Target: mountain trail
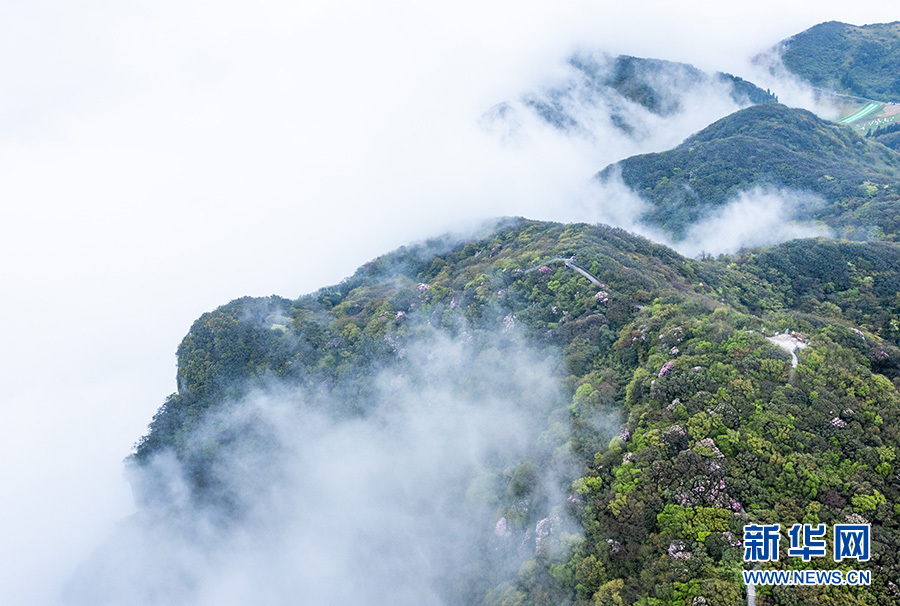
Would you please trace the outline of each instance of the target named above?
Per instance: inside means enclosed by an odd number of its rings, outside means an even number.
[[[546,263],[537,265],[524,271],[525,274],[536,270],[550,263],[557,262],[563,262],[568,267],[574,270],[583,276],[596,286],[600,288],[605,288],[605,285],[597,278],[578,264],[574,255],[568,258],[559,257],[548,260]]]
[[[791,355],[791,368],[788,379],[788,383],[792,383],[795,375],[795,371],[799,361],[796,352],[800,349],[808,347],[808,341],[801,333],[795,332],[787,332],[783,333],[777,333],[770,337],[765,338]]]

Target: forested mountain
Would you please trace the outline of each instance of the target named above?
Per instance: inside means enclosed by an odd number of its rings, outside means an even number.
[[[900,102],[900,72],[897,65],[900,60],[900,22],[857,26],[833,21],[819,24],[780,43],[782,61],[789,70],[816,86],[842,93],[887,102]]]
[[[525,97],[526,102],[548,122],[562,128],[575,126],[578,121],[565,110],[577,94],[610,95],[614,92],[658,115],[669,115],[681,109],[682,97],[697,87],[717,83],[723,86],[735,103],[743,105],[775,102],[773,95],[740,78],[719,72],[711,75],[687,64],[656,59],[642,58],[622,55],[615,57],[576,55],[569,60],[569,64],[583,81],[584,90],[579,90],[574,84],[547,90],[543,95],[532,93]]]
[[[447,236],[399,249],[364,265],[341,283],[301,297],[240,298],[198,318],[178,348],[177,392],[167,398],[127,462],[150,536],[183,535],[237,568],[223,553],[254,535],[268,556],[308,549],[329,550],[323,566],[309,564],[297,586],[318,588],[312,603],[397,603],[504,606],[615,605],[731,606],[748,602],[743,577],[743,526],[751,523],[872,524],[872,556],[866,563],[787,557],[761,564],[761,569],[871,570],[872,585],[857,587],[757,587],[757,605],[894,604],[900,599],[900,243],[900,161],[892,125],[863,137],[851,128],[775,102],[776,96],[736,77],[667,61],[580,54],[569,59],[567,80],[494,108],[484,120],[512,124],[518,110],[559,131],[597,137],[598,133],[635,134],[678,114],[706,91],[725,92],[728,107],[750,106],[715,121],[668,151],[633,156],[600,170],[596,180],[630,187],[648,205],[642,220],[677,239],[748,191],[777,192],[792,201],[792,218],[816,222],[851,240],[799,239],[730,256],[689,258],[645,238],[608,226],[504,219],[472,236]],[[784,64],[817,86],[888,101],[900,94],[892,69],[900,24],[855,27],[831,22],[811,28],[783,43]],[[202,585],[202,574],[167,554],[154,583],[127,587],[129,594],[164,604],[171,594],[187,605]],[[117,567],[130,567],[116,550],[93,566],[94,592]]]
[[[873,557],[857,566],[875,570],[871,587],[759,587],[758,604],[887,604],[896,600],[895,572],[900,564],[900,486],[897,469],[900,411],[900,247],[890,244],[802,240],[720,259],[694,260],[616,228],[511,220],[472,240],[443,239],[401,249],[367,264],[342,283],[292,301],[278,297],[236,300],[198,319],[178,349],[178,391],[164,403],[132,459],[136,488],[149,507],[171,508],[152,461],[168,451],[188,470],[190,500],[224,511],[226,519],[239,520],[248,504],[233,475],[223,475],[219,462],[237,447],[250,475],[262,474],[279,454],[267,448],[275,429],[246,419],[238,428],[223,427],[217,414],[250,393],[277,385],[311,395],[305,403],[336,419],[369,419],[386,369],[427,385],[429,378],[414,371],[416,344],[432,344],[439,333],[464,340],[482,364],[528,347],[557,359],[552,374],[563,398],[540,416],[542,447],[520,461],[497,458],[477,477],[445,480],[461,484],[452,490],[490,506],[481,549],[441,588],[443,604],[551,604],[734,605],[743,603],[741,528],[748,522],[871,522]],[[462,392],[485,393],[481,380],[513,393],[532,371],[523,367],[456,386]],[[800,351],[798,367],[765,336],[784,330],[801,331],[810,346]],[[847,568],[828,559],[809,562],[783,557],[774,568]],[[811,137],[828,137],[812,117],[797,114]],[[698,138],[696,144],[726,135],[735,127],[725,124]],[[501,556],[516,560],[514,567],[495,564]],[[250,450],[233,432],[250,435]]]
[[[614,56],[580,53],[572,56],[567,63],[569,76],[540,90],[526,93],[521,100],[522,106],[556,129],[586,135],[596,134],[598,121],[607,122],[624,133],[638,136],[649,127],[641,109],[655,116],[666,117],[689,111],[693,98],[719,95],[739,107],[755,104],[776,102],[774,95],[741,78],[720,72],[708,73],[684,63],[622,55]],[[487,123],[509,120],[516,107],[508,102],[493,108],[486,116]]]
[[[693,223],[742,192],[758,187],[781,188],[818,194],[826,202],[796,208],[798,218],[819,219],[831,226],[849,233],[877,226],[885,236],[896,237],[898,226],[894,210],[898,197],[897,180],[900,175],[900,154],[856,134],[850,129],[819,118],[810,112],[777,104],[751,106],[725,117],[692,136],[672,150],[631,157],[606,168],[597,175],[602,182],[620,176],[625,184],[651,204],[644,219],[680,238]],[[876,207],[885,211],[872,212]]]

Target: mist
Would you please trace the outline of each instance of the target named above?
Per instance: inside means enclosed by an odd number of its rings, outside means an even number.
[[[895,20],[894,3],[766,2],[732,6],[709,2],[649,3],[639,12],[620,4],[460,3],[430,6],[413,3],[259,3],[251,7],[237,2],[69,3],[46,0],[1,7],[0,185],[4,207],[0,251],[3,404],[0,408],[0,509],[4,539],[0,548],[0,603],[55,604],[64,582],[136,508],[121,465],[165,396],[176,389],[174,350],[196,316],[239,296],[277,293],[289,298],[337,282],[363,263],[400,245],[499,215],[522,215],[538,219],[581,220],[619,212],[623,224],[634,216],[601,199],[603,213],[596,212],[590,177],[612,160],[671,144],[652,123],[642,142],[611,136],[589,140],[529,126],[522,142],[512,145],[484,129],[479,119],[491,108],[564,80],[566,59],[577,50],[662,58],[754,79],[748,60],[781,39],[830,18],[859,24]],[[673,131],[678,137],[726,108],[714,104],[708,115],[699,109]],[[756,80],[786,101],[788,94],[773,84]]]
[[[735,253],[742,249],[775,244],[798,238],[834,236],[830,228],[812,221],[799,219],[811,208],[824,206],[825,202],[817,196],[786,190],[773,190],[762,188],[755,188],[741,194],[691,227],[683,240],[673,245],[680,253],[695,257],[703,253],[714,255]]]
[[[473,604],[501,578],[514,580],[521,563],[539,553],[562,556],[577,538],[565,507],[565,497],[576,470],[566,449],[567,432],[547,429],[565,419],[567,398],[559,390],[560,361],[554,351],[532,349],[513,333],[452,336],[421,327],[416,338],[405,342],[397,360],[374,377],[375,392],[364,415],[343,415],[341,402],[313,390],[276,382],[212,413],[193,434],[187,458],[198,456],[211,445],[226,444],[213,459],[211,497],[191,487],[190,474],[170,452],[157,455],[146,465],[132,469],[132,480],[145,505],[139,513],[122,523],[109,541],[76,573],[63,596],[66,604],[202,605],[273,604]],[[531,482],[512,488],[524,465],[531,471]],[[613,419],[597,419],[608,435],[612,436]]]

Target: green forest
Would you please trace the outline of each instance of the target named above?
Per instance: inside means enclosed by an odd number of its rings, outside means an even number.
[[[846,94],[887,102],[900,102],[900,77],[897,70],[900,57],[900,22],[857,26],[833,21],[817,25],[782,42],[782,60],[789,70],[819,87]]]
[[[807,111],[778,104],[763,104],[749,107],[719,120],[668,151],[634,156],[606,168],[596,176],[602,183],[621,176],[622,182],[651,204],[643,219],[680,239],[692,225],[711,211],[755,187],[785,189],[816,194],[823,203],[796,208],[798,218],[820,221],[846,237],[867,237],[862,231],[878,227],[880,238],[897,238],[899,224],[894,209],[898,198],[897,179],[900,174],[900,154],[874,141],[856,134],[850,129],[822,119]]]
[[[468,603],[500,605],[616,604],[741,604],[744,598],[740,541],[744,523],[872,523],[872,560],[856,566],[875,570],[872,586],[860,588],[759,587],[758,604],[886,604],[898,594],[889,571],[900,567],[900,488],[897,481],[900,357],[900,246],[806,239],[717,259],[695,260],[621,230],[602,226],[552,224],[517,219],[506,222],[481,239],[461,243],[439,240],[401,249],[367,264],[342,283],[292,301],[278,297],[238,299],[198,319],[178,349],[178,391],[161,407],[131,461],[137,466],[162,449],[172,449],[192,474],[195,500],[229,503],[227,489],[211,474],[220,444],[195,445],[190,432],[210,410],[272,380],[300,386],[327,385],[346,406],[331,413],[337,416],[366,416],[367,393],[377,369],[403,363],[403,349],[429,332],[469,333],[479,349],[504,348],[500,335],[512,328],[534,345],[559,351],[558,379],[570,403],[546,418],[547,436],[554,446],[537,459],[495,471],[504,489],[494,506],[508,531],[522,537],[546,519],[548,498],[530,470],[553,465],[553,458],[574,457],[579,469],[558,488],[567,498],[550,514],[577,519],[581,532],[549,534],[555,548],[533,552],[509,578],[486,575],[464,588]],[[809,342],[794,373],[787,355],[764,337],[785,330],[801,332]],[[774,567],[849,567],[832,561],[783,558]],[[603,285],[599,286],[558,260],[572,258]],[[619,419],[615,431],[597,429],[592,420],[600,416]]]
[[[447,479],[453,492],[488,508],[492,516],[480,549],[437,590],[445,603],[493,606],[730,606],[747,603],[743,535],[746,524],[781,524],[784,536],[792,524],[871,524],[871,558],[864,562],[788,557],[759,564],[761,570],[869,570],[873,581],[866,586],[758,586],[758,606],[900,604],[900,210],[900,161],[896,127],[887,126],[861,137],[850,128],[778,103],[775,94],[730,74],[709,75],[686,64],[621,56],[604,61],[576,55],[569,62],[583,82],[523,100],[543,121],[561,130],[581,128],[568,111],[574,94],[618,95],[663,118],[679,108],[656,84],[663,74],[689,86],[716,80],[730,87],[733,100],[749,107],[724,117],[666,151],[629,157],[598,172],[595,182],[626,185],[648,204],[642,221],[682,241],[691,227],[748,191],[790,192],[794,218],[826,226],[836,238],[801,239],[716,257],[691,258],[617,227],[506,218],[469,237],[445,236],[399,249],[367,263],[341,283],[295,298],[239,298],[197,318],[177,350],[177,390],[164,401],[127,462],[132,471],[152,473],[155,457],[170,456],[188,473],[187,500],[215,513],[224,526],[241,519],[249,505],[219,464],[237,444],[236,432],[249,431],[248,466],[264,464],[269,441],[266,426],[223,427],[220,414],[254,393],[292,389],[332,419],[371,420],[385,371],[417,381],[411,352],[445,338],[462,341],[478,362],[502,359],[523,348],[552,363],[554,383],[563,400],[541,414],[539,443],[518,461],[497,456],[477,479]],[[788,39],[779,46],[785,67],[819,88],[891,102],[900,96],[896,66],[900,45],[898,23],[859,27],[829,21]],[[134,483],[141,506],[151,508],[168,498],[152,483]],[[502,387],[521,383],[528,367],[490,378]],[[483,394],[480,377],[455,387],[462,393]],[[776,345],[774,337],[787,334],[800,346],[792,353]]]

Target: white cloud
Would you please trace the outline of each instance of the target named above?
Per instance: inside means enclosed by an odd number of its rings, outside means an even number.
[[[135,473],[136,484],[158,504],[129,520],[82,566],[65,591],[66,603],[90,606],[129,604],[144,606],[268,604],[333,603],[368,605],[465,603],[460,586],[489,587],[497,575],[514,575],[523,561],[534,557],[537,546],[534,527],[541,518],[554,518],[557,530],[540,545],[545,550],[560,541],[565,515],[560,494],[569,462],[553,453],[561,445],[539,437],[551,412],[565,406],[556,374],[557,360],[551,352],[529,350],[510,334],[492,338],[498,349],[480,350],[466,338],[434,334],[404,344],[402,360],[382,373],[369,393],[367,415],[340,418],[341,402],[277,383],[221,410],[193,433],[192,455],[203,452],[206,442],[227,439],[230,447],[215,458],[214,485],[238,513],[221,522],[221,511],[187,499],[187,473],[165,452]],[[494,535],[509,477],[526,460],[536,461],[534,493],[548,498],[520,497],[514,506],[525,519],[510,525],[510,537]]]
[[[689,256],[697,256],[704,253],[713,255],[735,253],[741,249],[775,244],[798,238],[806,238],[833,235],[827,226],[797,219],[801,209],[825,203],[820,199],[811,195],[783,190],[779,191],[757,188],[741,194],[697,223],[690,227],[683,240],[673,245],[678,251]]]

